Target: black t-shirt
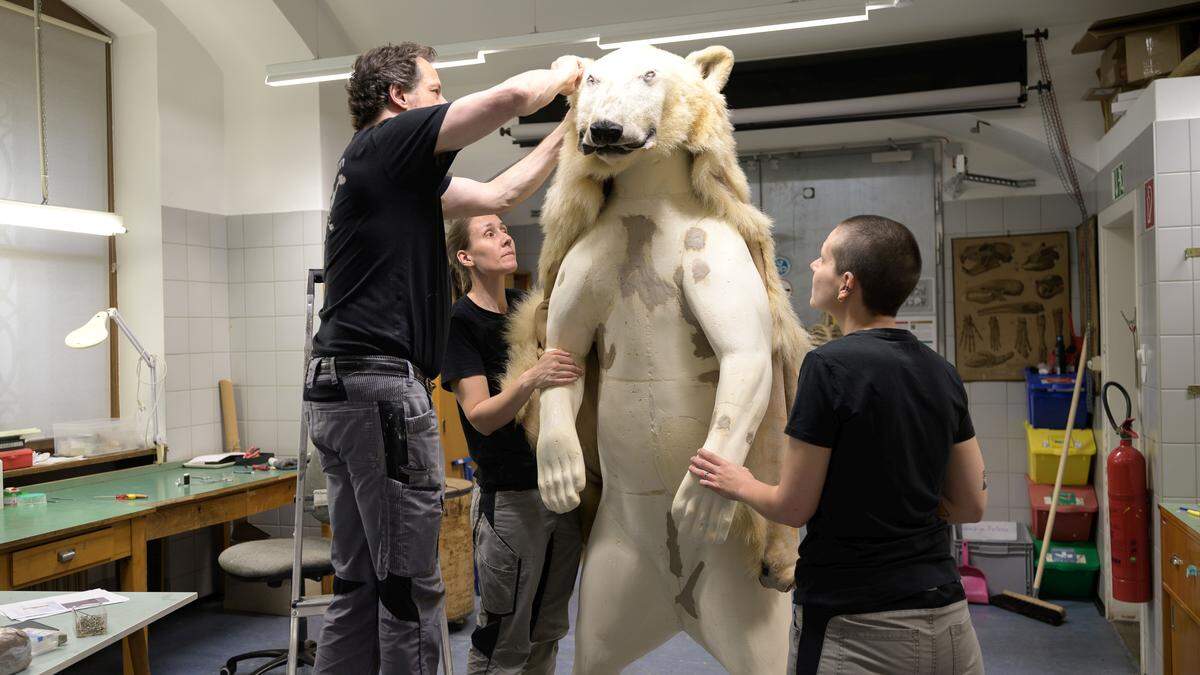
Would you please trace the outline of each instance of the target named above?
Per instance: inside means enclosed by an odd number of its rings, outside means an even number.
[[[797,565],[795,601],[830,606],[887,602],[958,580],[945,522],[936,515],[952,445],[974,437],[965,390],[955,368],[905,329],[872,329],[852,333],[813,350],[802,363],[794,406],[785,431],[792,437],[833,451],[818,507],[807,528]]]
[[[506,369],[508,348],[504,333],[506,316],[480,308],[465,294],[453,305],[441,374],[442,386],[449,391],[455,382],[464,378],[479,375],[486,376],[490,397],[501,393],[500,381]],[[482,491],[537,489],[537,467],[535,454],[528,442],[523,428],[514,421],[486,436],[478,432],[470,423],[460,404],[458,408],[471,457],[477,466],[476,481]],[[521,291],[506,289],[508,307],[512,307],[523,297]]]
[[[357,133],[343,152],[333,192],[325,241],[325,302],[320,312],[321,326],[314,340],[315,356],[384,355],[408,359],[427,376],[433,377],[440,369],[449,299],[449,282],[440,196],[450,184],[447,171],[457,152],[434,154],[437,138],[449,104],[409,110]]]

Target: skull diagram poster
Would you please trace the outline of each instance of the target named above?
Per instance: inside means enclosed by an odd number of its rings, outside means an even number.
[[[1068,232],[958,238],[952,241],[956,367],[964,381],[1024,381],[1024,368],[1048,362],[1053,352],[1056,336],[1062,334],[1067,345],[1071,346],[1069,269],[1070,261]]]

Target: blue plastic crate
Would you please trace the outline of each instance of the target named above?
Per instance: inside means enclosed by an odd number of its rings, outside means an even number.
[[[1059,375],[1051,374],[1041,375],[1035,370],[1029,368],[1026,372],[1027,406],[1027,414],[1030,425],[1038,429],[1063,429],[1067,424],[1075,377],[1074,373]],[[1091,404],[1090,373],[1085,370],[1074,427],[1078,429],[1091,427]]]

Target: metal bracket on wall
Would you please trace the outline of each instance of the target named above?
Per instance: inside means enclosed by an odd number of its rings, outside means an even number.
[[[1187,388],[1187,393],[1188,397],[1192,398],[1196,398],[1200,397],[1200,385],[1189,385]]]
[[[1184,249],[1184,259],[1186,260],[1196,258],[1200,258],[1200,247],[1190,247]]]

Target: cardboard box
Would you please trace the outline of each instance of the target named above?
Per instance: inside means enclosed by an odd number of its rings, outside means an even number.
[[[286,616],[290,616],[291,598],[290,580],[283,582],[280,586],[272,588],[264,582],[252,582],[225,575],[224,602],[224,610],[231,611]],[[306,579],[304,596],[321,596],[321,582]]]
[[[1126,82],[1131,84],[1143,82],[1156,77],[1168,75],[1182,60],[1180,33],[1179,26],[1173,25],[1150,30],[1138,31],[1127,34],[1124,38],[1125,65],[1127,78]]]
[[[1104,51],[1101,57],[1100,68],[1098,72],[1099,82],[1102,87],[1113,87],[1127,83],[1127,75],[1125,45],[1125,40],[1114,40]]]
[[[1135,31],[1148,31],[1163,27],[1200,20],[1200,2],[1192,2],[1166,8],[1094,21],[1073,47],[1072,54],[1080,54],[1104,50],[1115,40]]]

